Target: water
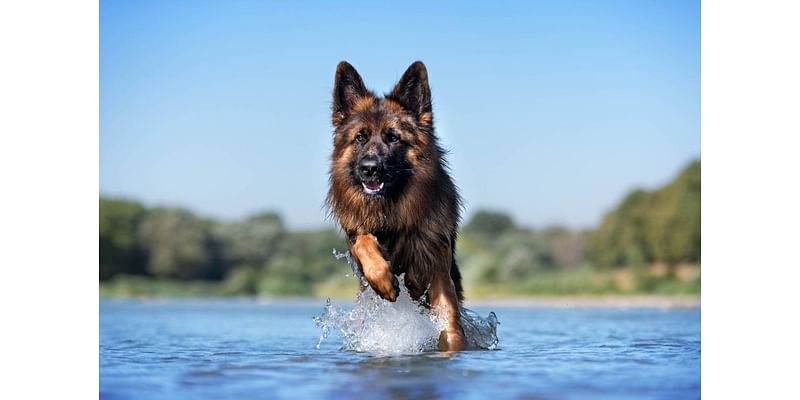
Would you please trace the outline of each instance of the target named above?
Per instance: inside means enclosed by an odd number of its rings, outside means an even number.
[[[158,300],[100,301],[100,397],[104,399],[199,399],[304,398],[415,399],[449,398],[638,399],[691,399],[700,397],[700,309],[491,307],[469,306],[482,316],[494,310],[501,322],[497,329],[499,349],[456,353],[425,352],[420,354],[382,355],[341,349],[347,343],[335,329],[320,344],[320,329],[311,318],[324,314],[324,301],[316,300],[261,302],[254,300]],[[353,301],[337,301],[331,306],[348,313]]]
[[[398,276],[400,292],[395,302],[386,301],[376,294],[361,272],[360,268],[348,251],[342,253],[333,248],[332,253],[337,260],[345,259],[352,271],[353,275],[347,275],[357,279],[362,290],[357,294],[355,307],[349,310],[335,307],[328,300],[322,314],[313,319],[322,331],[317,349],[333,330],[338,331],[343,339],[342,350],[365,352],[375,355],[393,355],[414,354],[437,350],[439,334],[447,327],[447,310],[443,307],[433,310],[412,299],[404,283],[404,273]],[[495,350],[499,342],[496,332],[498,323],[495,312],[491,312],[484,318],[474,311],[462,307],[460,314],[461,325],[464,329],[467,349]]]
[[[384,356],[391,355],[417,354],[438,349],[438,336],[447,326],[447,309],[439,308],[435,312],[416,301],[412,300],[404,284],[404,275],[399,275],[400,292],[395,302],[390,302],[379,297],[362,278],[364,290],[357,295],[356,305],[350,309],[333,306],[330,301],[326,302],[323,313],[313,319],[322,332],[317,348],[321,347],[322,343],[333,330],[338,332],[343,339],[341,349]],[[496,350],[499,340],[496,333],[498,322],[494,312],[483,318],[477,313],[468,309],[463,309],[460,315],[468,349]]]

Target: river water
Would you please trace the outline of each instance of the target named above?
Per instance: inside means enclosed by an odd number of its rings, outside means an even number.
[[[495,350],[478,350],[449,354],[429,350],[430,326],[426,326],[425,315],[402,303],[406,310],[374,313],[375,317],[365,317],[369,305],[342,300],[327,306],[323,300],[283,300],[277,301],[196,299],[188,300],[102,300],[100,306],[100,399],[251,399],[255,398],[410,399],[457,398],[596,399],[687,399],[700,398],[700,308],[661,309],[649,308],[628,308],[471,307],[476,315],[487,316],[493,311],[500,323],[496,328],[499,341]],[[361,316],[360,326],[352,325],[354,319],[342,319],[343,315]],[[399,322],[414,312],[416,320],[405,325]]]

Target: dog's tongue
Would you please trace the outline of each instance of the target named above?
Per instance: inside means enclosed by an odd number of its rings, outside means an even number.
[[[366,182],[365,185],[369,190],[378,190],[382,187],[381,186],[380,182],[375,181],[373,182]]]

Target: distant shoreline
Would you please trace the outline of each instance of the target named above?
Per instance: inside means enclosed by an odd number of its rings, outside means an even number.
[[[608,295],[604,296],[594,295],[565,295],[563,296],[537,296],[517,298],[477,299],[473,300],[467,299],[464,304],[468,307],[488,307],[492,306],[507,307],[534,307],[581,308],[701,308],[701,297],[697,295]]]
[[[467,308],[504,307],[580,308],[660,308],[665,309],[688,308],[701,308],[701,297],[697,295],[559,295],[541,296],[498,298],[490,298],[466,299],[464,304]],[[241,296],[225,297],[211,296],[207,297],[161,296],[100,296],[101,301],[114,301],[137,300],[158,302],[163,301],[243,301],[250,301],[266,304],[304,305],[323,304],[327,298],[315,297],[267,296]],[[355,298],[331,297],[333,303],[353,302]]]

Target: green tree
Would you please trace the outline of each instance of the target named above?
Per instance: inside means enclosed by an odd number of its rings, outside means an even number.
[[[346,241],[332,229],[324,229],[316,231],[308,231],[288,233],[280,244],[277,252],[264,267],[259,282],[259,292],[265,293],[303,295],[311,294],[314,284],[322,282],[337,274],[344,275],[350,273],[350,267],[343,262],[335,258],[331,253],[334,248],[344,252],[347,248]]]
[[[468,223],[464,226],[463,231],[476,234],[490,238],[495,237],[508,230],[514,229],[514,224],[512,218],[508,215],[504,213],[485,210],[478,210],[472,217]]]
[[[138,202],[121,199],[115,199],[100,197],[99,204],[99,277],[102,280],[108,279],[118,274],[139,274],[144,273],[143,265],[144,261],[144,255],[137,239],[137,232],[138,226],[145,214],[145,208]]]
[[[589,244],[590,257],[594,264],[600,267],[633,266],[656,262],[662,262],[672,265],[682,262],[700,262],[700,208],[701,178],[700,161],[693,161],[671,183],[654,191],[635,190],[627,196],[618,207],[607,214],[598,228],[590,235]]]
[[[576,232],[563,227],[552,227],[545,230],[543,234],[546,238],[552,257],[554,264],[559,267],[566,268],[572,268],[577,266],[583,262],[585,258],[587,237],[586,232]]]
[[[465,229],[459,237],[457,256],[464,280],[469,283],[502,282],[510,283],[532,278],[538,273],[563,267],[573,267],[582,262],[584,257],[584,234],[574,232],[562,227],[552,227],[542,230],[536,230],[521,228],[513,228],[514,224],[512,220],[510,223],[503,223],[504,229],[498,234],[489,234],[476,228],[483,225],[470,223],[470,229]],[[484,214],[479,211],[476,215]]]
[[[538,232],[526,230],[507,231],[498,238],[493,248],[493,252],[497,258],[497,281],[511,282],[528,278],[535,272],[554,267],[551,250],[545,238]]]
[[[655,260],[674,264],[682,262],[700,262],[700,230],[701,173],[700,162],[696,161],[690,164],[672,183],[653,193],[653,208],[645,236]]]
[[[217,224],[213,231],[215,236],[221,244],[225,264],[231,266],[247,265],[252,266],[265,264],[276,252],[279,244],[286,234],[286,230],[279,215],[275,213],[261,213],[250,217],[240,222],[224,223]]]
[[[207,279],[216,280],[221,278],[225,272],[220,255],[220,245],[211,233],[211,223],[195,216],[188,211],[176,208],[157,208],[148,212],[139,227],[138,236],[148,256],[147,273],[153,276],[163,278],[190,279]]]

